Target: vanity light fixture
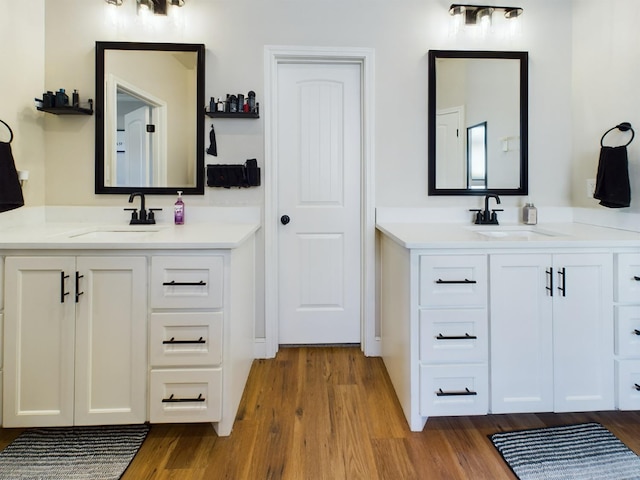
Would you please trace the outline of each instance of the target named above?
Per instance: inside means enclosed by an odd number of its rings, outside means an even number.
[[[137,0],[137,5],[138,13],[145,12],[150,12],[156,15],[167,15],[169,6],[173,6],[180,7],[184,6],[184,0]]]
[[[150,12],[159,15],[167,15],[169,5],[170,6],[180,7],[184,6],[185,0],[136,0],[137,8],[138,13],[145,12]],[[104,0],[108,5],[121,6],[124,0]]]
[[[519,7],[509,7],[501,6],[479,5],[456,4],[452,4],[449,9],[450,16],[464,18],[464,24],[469,25],[486,24],[491,22],[492,15],[495,11],[499,11],[503,12],[505,18],[510,20],[518,17],[523,13],[523,9]]]

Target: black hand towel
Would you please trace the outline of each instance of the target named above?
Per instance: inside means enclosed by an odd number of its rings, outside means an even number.
[[[603,146],[600,153],[594,198],[599,199],[601,205],[611,208],[630,207],[630,185],[628,169],[628,158],[626,146],[617,146],[615,147]]]
[[[22,191],[14,161],[11,149],[10,144],[5,142],[0,142],[0,212],[4,212],[10,210],[23,206],[24,202]]]
[[[215,126],[211,125],[211,129],[209,134],[210,140],[210,146],[206,149],[207,154],[214,156],[217,156],[217,145],[215,132],[214,127]]]

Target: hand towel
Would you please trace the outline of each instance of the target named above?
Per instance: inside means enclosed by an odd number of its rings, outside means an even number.
[[[10,210],[20,207],[24,205],[24,201],[21,187],[13,157],[10,144],[5,142],[0,142],[0,212],[4,212]]]
[[[615,147],[603,146],[600,153],[594,198],[599,199],[601,205],[611,208],[618,208],[629,207],[631,198],[628,168],[628,158],[626,146],[617,146]]]
[[[210,140],[210,146],[206,149],[207,154],[214,156],[217,156],[217,145],[215,132],[214,127],[215,126],[211,125],[211,129],[209,134]]]

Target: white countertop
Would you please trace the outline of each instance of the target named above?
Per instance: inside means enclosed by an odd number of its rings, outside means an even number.
[[[127,249],[144,250],[167,249],[232,249],[238,247],[253,235],[260,227],[259,223],[194,223],[182,225],[165,224],[147,225],[130,225],[126,223],[110,224],[101,224],[44,222],[31,225],[12,226],[0,229],[0,249],[5,250],[65,249],[72,250],[95,249]]]
[[[525,248],[604,247],[637,248],[640,252],[640,233],[629,231],[577,223],[551,223],[530,226],[519,224],[483,225],[448,223],[404,223],[382,222],[377,224],[377,229],[405,248],[412,249],[499,248]],[[500,232],[505,232],[505,237],[499,237]],[[478,233],[484,230],[489,236]]]

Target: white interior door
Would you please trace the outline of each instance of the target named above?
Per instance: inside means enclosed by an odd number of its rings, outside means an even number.
[[[467,175],[465,149],[465,138],[466,133],[463,129],[464,121],[464,107],[457,107],[438,111],[436,115],[436,158],[437,165],[436,188],[467,188]]]
[[[279,344],[359,343],[361,336],[360,318],[361,258],[360,180],[362,148],[361,73],[359,64],[339,63],[284,63],[278,65],[278,113],[277,117],[278,209],[281,222],[278,230],[279,286]]]
[[[151,186],[149,182],[149,168],[151,152],[150,143],[150,133],[146,132],[146,127],[150,122],[150,107],[144,106],[124,115],[125,124],[125,138],[126,148],[123,177],[121,177],[119,171],[118,180],[122,179],[123,185],[128,186]]]

